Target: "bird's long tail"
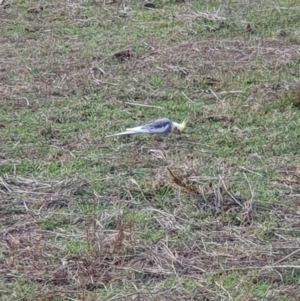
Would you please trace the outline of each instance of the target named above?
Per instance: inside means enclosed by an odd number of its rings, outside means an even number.
[[[105,136],[107,137],[118,136],[124,135],[137,134],[149,133],[149,131],[145,129],[142,129],[142,127],[137,127],[133,128],[127,128],[126,131],[110,135]]]
[[[106,137],[121,136],[122,135],[137,134],[134,132],[129,131],[126,131],[118,133],[105,136]]]

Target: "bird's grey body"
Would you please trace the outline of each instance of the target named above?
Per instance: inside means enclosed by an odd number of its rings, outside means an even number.
[[[173,128],[173,124],[171,120],[167,118],[161,118],[150,122],[146,124],[141,127],[142,130],[146,130],[151,134],[164,135],[172,132]],[[126,130],[129,131],[133,131],[131,130],[135,128],[130,128]]]
[[[186,125],[186,121],[180,124],[171,121],[170,119],[166,118],[160,118],[141,126],[131,128],[127,128],[126,131],[111,135],[105,136],[107,137],[124,135],[133,134],[154,134],[159,137],[170,133],[176,128],[182,131]]]

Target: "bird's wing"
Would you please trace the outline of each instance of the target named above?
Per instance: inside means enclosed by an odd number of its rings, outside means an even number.
[[[143,126],[142,129],[147,130],[148,130],[149,133],[158,134],[163,134],[171,132],[172,128],[172,123],[169,119],[165,118],[160,118],[162,119],[158,119]]]

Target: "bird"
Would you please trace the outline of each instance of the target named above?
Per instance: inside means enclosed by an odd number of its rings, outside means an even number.
[[[187,121],[186,119],[181,123],[174,122],[167,118],[161,118],[154,120],[147,123],[143,125],[131,128],[127,128],[124,132],[116,133],[117,134],[108,135],[105,137],[110,137],[117,136],[135,134],[154,134],[158,137],[168,134],[174,131],[174,129],[178,129],[179,131],[183,131],[186,126]]]

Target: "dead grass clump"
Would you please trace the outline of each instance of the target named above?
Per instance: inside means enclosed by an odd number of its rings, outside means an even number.
[[[292,89],[292,93],[291,98],[292,96],[292,102],[294,106],[300,108],[300,81],[297,81],[294,85]]]
[[[200,193],[198,189],[194,186],[190,184],[187,184],[185,180],[184,182],[184,179],[174,175],[174,173],[169,169],[171,168],[167,168],[172,178],[172,179],[176,185],[182,188],[186,191],[193,194],[199,195]]]
[[[144,8],[147,9],[154,9],[156,7],[154,3],[150,2],[146,2],[144,5]]]
[[[31,8],[28,9],[28,13],[32,14],[36,14],[41,13],[46,9],[49,8],[49,5],[39,5],[39,6]]]
[[[134,57],[132,53],[128,50],[123,50],[125,51],[121,51],[114,54],[113,57],[114,57],[120,61],[121,62],[126,61],[124,60],[128,60]]]
[[[133,247],[130,243],[130,241],[132,241],[134,233],[134,224],[132,220],[126,222],[120,219],[118,224],[117,231],[114,237],[111,242],[110,252],[113,253],[118,253],[122,252],[123,253],[127,250],[132,248]]]

